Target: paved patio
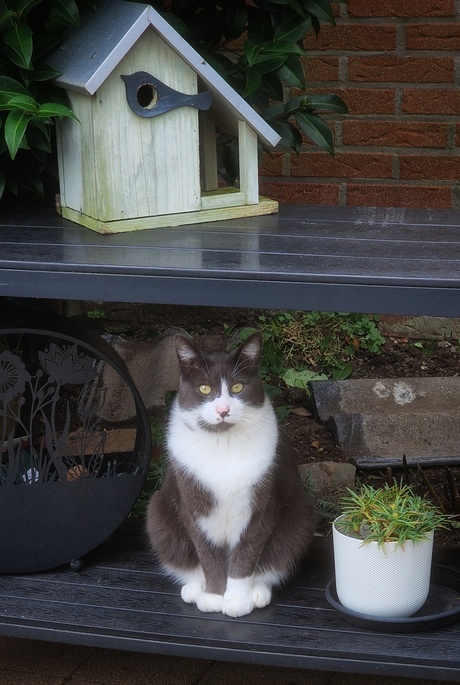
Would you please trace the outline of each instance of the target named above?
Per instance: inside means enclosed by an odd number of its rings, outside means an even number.
[[[0,637],[0,685],[242,685],[416,685],[430,685],[441,681],[406,679],[291,669],[206,661],[82,647],[37,641]]]

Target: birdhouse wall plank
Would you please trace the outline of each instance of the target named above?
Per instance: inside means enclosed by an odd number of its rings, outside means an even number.
[[[258,145],[257,134],[250,128],[246,122],[241,120],[238,122],[239,160],[239,172],[240,190],[246,194],[246,204],[257,204],[259,200],[258,165]]]

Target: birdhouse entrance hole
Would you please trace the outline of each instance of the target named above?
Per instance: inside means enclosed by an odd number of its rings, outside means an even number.
[[[158,94],[154,84],[147,83],[140,86],[137,91],[136,96],[137,101],[140,106],[144,109],[151,110],[156,104],[158,100]]]

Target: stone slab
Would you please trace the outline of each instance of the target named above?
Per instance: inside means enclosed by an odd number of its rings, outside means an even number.
[[[331,431],[341,448],[351,457],[414,457],[418,459],[438,457],[455,457],[460,455],[460,379],[456,377],[436,378],[367,379],[336,381],[315,381],[310,384],[317,418]]]
[[[106,340],[110,343],[123,360],[128,368],[129,372],[141,395],[147,409],[164,404],[166,392],[177,390],[179,383],[179,368],[174,341],[175,335],[182,329],[170,329],[150,342],[128,339],[120,335],[114,336],[106,336]],[[111,423],[115,423],[127,421],[135,417],[135,410],[134,401],[124,382],[111,366],[105,365],[102,376],[102,383],[106,390],[106,397],[104,405],[99,413],[102,418]]]

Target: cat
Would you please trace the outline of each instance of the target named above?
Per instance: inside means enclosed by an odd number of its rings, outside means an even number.
[[[262,335],[255,331],[236,350],[204,352],[192,338],[178,333],[175,340],[180,369],[179,391],[173,404],[167,431],[168,464],[163,485],[151,498],[147,514],[147,531],[151,545],[166,572],[181,584],[181,598],[188,603],[193,603],[203,612],[220,612],[232,617],[242,616],[271,603],[272,587],[287,580],[309,548],[315,529],[314,505],[303,487],[287,436],[278,427],[274,410],[264,390],[259,371],[262,349]]]

